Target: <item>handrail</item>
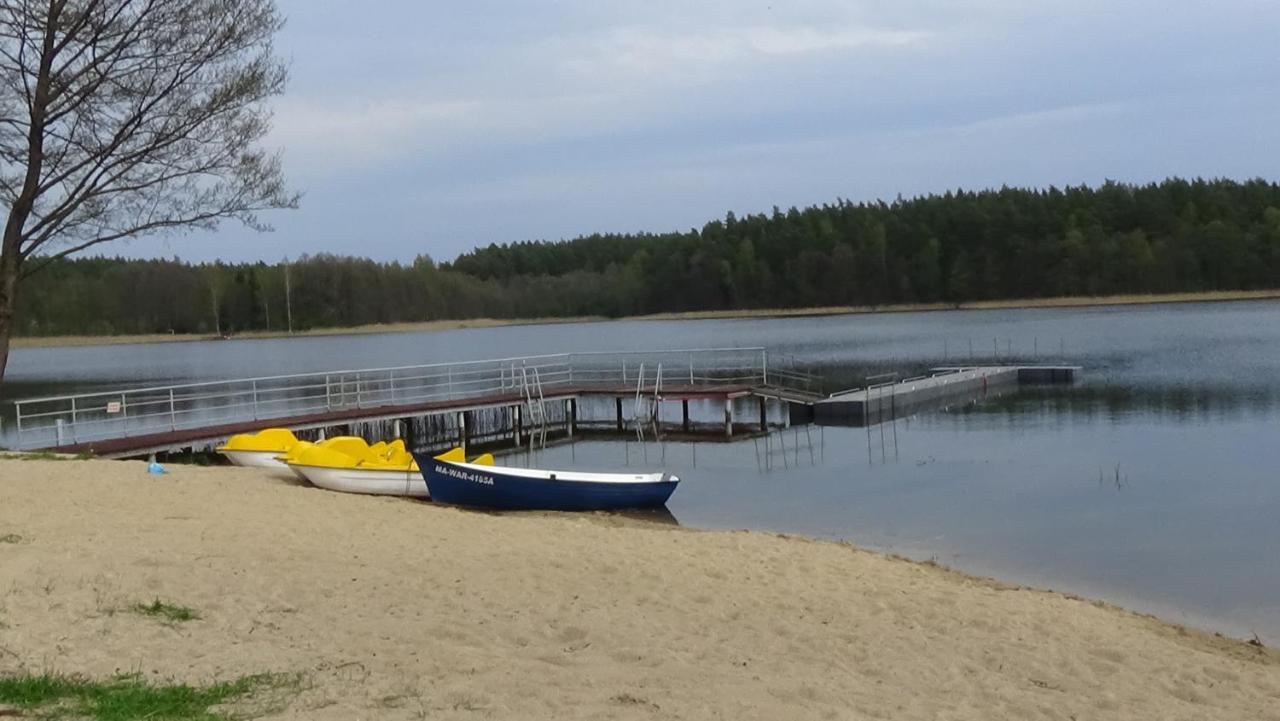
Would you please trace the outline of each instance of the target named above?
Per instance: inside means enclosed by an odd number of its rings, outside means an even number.
[[[864,392],[869,394],[873,391],[896,386],[903,386],[907,384],[973,370],[978,367],[971,367],[967,368],[951,368],[941,372],[937,372],[930,375],[921,375],[899,380],[897,379],[870,384],[863,386],[857,386],[829,393],[827,397],[831,398]],[[889,378],[899,375],[896,373],[887,373],[867,377],[867,380],[879,378]]]
[[[190,388],[258,381],[284,380],[307,377],[376,373],[404,370],[411,370],[466,365],[474,365],[564,357],[570,357],[570,353],[551,354],[470,361],[461,361],[414,365],[357,369],[316,371],[291,374],[206,381],[161,386],[134,388],[112,391],[101,391],[89,393],[19,399],[15,403],[27,403],[48,402],[78,398],[118,395],[122,393],[138,393],[183,388]]]
[[[559,358],[570,360],[575,356],[630,356],[659,354],[729,352],[766,352],[765,347],[715,347],[711,348],[688,348],[647,351],[586,351],[474,360],[468,360],[397,366],[316,371],[268,376],[249,377],[135,388],[113,391],[100,391],[87,393],[19,399],[14,403],[29,403],[48,402],[100,396],[110,396],[122,393],[139,393],[184,388],[191,388],[258,381],[270,381],[327,375],[367,374],[397,371],[517,362]]]

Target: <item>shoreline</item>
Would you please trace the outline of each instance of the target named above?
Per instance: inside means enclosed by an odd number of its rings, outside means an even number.
[[[842,717],[935,718],[1280,718],[1280,653],[1074,595],[1019,586],[830,541],[754,531],[708,531],[659,525],[605,514],[486,514],[401,499],[339,494],[274,479],[259,469],[171,466],[169,476],[148,476],[141,461],[0,460],[0,574],[15,581],[0,593],[0,675],[51,669],[100,679],[126,667],[159,678],[198,681],[267,672],[304,674],[309,683],[277,719],[393,718],[795,718]],[[201,618],[178,627],[120,611],[152,599],[192,606]]]
[[[619,317],[585,316],[559,318],[497,319],[488,318],[395,323],[351,327],[311,329],[290,334],[282,331],[254,331],[232,336],[232,340],[280,339],[331,336],[351,336],[391,333],[433,332],[462,329],[623,321],[656,321],[734,319],[760,319],[897,313],[1054,308],[1071,308],[1271,300],[1280,299],[1280,289],[1270,290],[1104,296],[1073,296],[1049,298],[976,301],[961,303],[903,304],[879,306],[831,306],[798,308],[692,311]],[[121,345],[218,340],[216,336],[189,334],[174,335],[151,334],[145,335],[93,336],[25,336],[12,338],[13,349]]]

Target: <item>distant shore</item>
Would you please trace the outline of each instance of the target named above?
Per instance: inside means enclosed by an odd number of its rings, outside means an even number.
[[[486,318],[379,324],[350,327],[320,328],[290,333],[282,331],[254,331],[234,334],[231,339],[257,339],[422,332],[529,325],[601,322],[616,320],[688,320],[804,317],[883,313],[1082,307],[1242,301],[1280,299],[1280,289],[1267,290],[1097,296],[1076,296],[1030,299],[1008,299],[959,303],[897,304],[874,306],[830,306],[794,308],[691,311],[610,318],[602,316],[586,316],[555,318],[502,319]],[[144,334],[140,335],[18,337],[13,339],[13,348],[27,348],[184,342],[216,340],[218,336],[195,334]]]
[[[232,340],[255,339],[276,339],[393,333],[432,332],[463,329],[608,321],[606,317],[566,317],[531,319],[492,319],[486,318],[378,324],[348,327],[319,328],[293,332],[277,331],[250,331],[227,336]],[[191,342],[220,340],[220,336],[209,334],[135,334],[99,336],[84,335],[33,337],[15,337],[12,342],[13,348],[25,348]]]
[[[127,669],[150,679],[200,683],[257,673],[300,674],[299,692],[271,718],[300,720],[460,718],[767,719],[804,718],[985,719],[1275,719],[1280,703],[1280,655],[1268,648],[1174,625],[1102,602],[1011,585],[835,543],[760,532],[702,532],[604,514],[476,513],[409,500],[327,492],[252,469],[171,465],[167,476],[149,475],[142,461],[0,460],[0,576],[6,578],[0,622],[0,678],[52,671],[105,681]],[[167,622],[135,612],[140,603],[187,610],[186,618]]]

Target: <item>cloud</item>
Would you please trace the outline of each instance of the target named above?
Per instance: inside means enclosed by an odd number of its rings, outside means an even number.
[[[355,88],[347,70],[334,79],[349,87],[341,94],[312,77],[305,77],[302,89],[284,96],[277,105],[272,141],[286,148],[286,161],[307,175],[325,176],[393,164],[509,145],[516,147],[581,138],[634,133],[644,128],[660,127],[690,113],[697,104],[686,97],[691,85],[721,85],[715,92],[724,93],[733,79],[764,63],[779,73],[779,63],[809,62],[842,54],[887,51],[920,45],[936,34],[931,31],[892,29],[856,24],[770,26],[759,24],[721,26],[693,32],[666,29],[662,23],[614,25],[607,23],[510,42],[486,56],[470,48],[459,51],[471,64],[448,74],[437,73],[431,60],[420,61],[419,68],[388,66],[376,81]],[[451,51],[448,38],[437,54]],[[386,74],[401,78],[399,83],[387,83]]]
[[[920,43],[932,34],[924,31],[892,30],[858,26],[839,28],[750,26],[683,34],[661,33],[645,28],[625,28],[612,30],[595,47],[595,53],[576,62],[595,62],[603,58],[617,65],[644,73],[660,73],[691,65],[700,66],[717,65],[747,60],[758,60],[862,48],[895,47]]]
[[[444,139],[456,128],[474,121],[481,104],[464,100],[433,100],[414,98],[389,98],[361,102],[287,97],[276,105],[271,142],[284,148],[291,161],[308,166],[334,169],[351,165],[377,165],[396,155],[412,137],[421,136]]]

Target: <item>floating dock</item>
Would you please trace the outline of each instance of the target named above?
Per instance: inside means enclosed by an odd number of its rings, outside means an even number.
[[[1077,366],[982,366],[934,368],[928,375],[841,392],[813,404],[813,418],[817,423],[867,425],[898,417],[929,407],[936,407],[961,398],[980,398],[988,393],[1023,384],[1073,383],[1082,369]]]

